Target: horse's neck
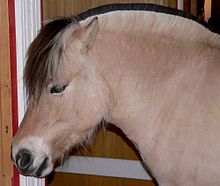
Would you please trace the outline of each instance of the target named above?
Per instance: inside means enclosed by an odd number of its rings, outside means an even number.
[[[188,41],[190,34],[181,32],[176,32],[180,27],[176,28],[172,33],[161,32],[157,33],[151,32],[149,28],[144,35],[144,30],[134,33],[129,28],[123,32],[118,30],[111,23],[112,29],[102,29],[102,21],[101,23],[97,38],[89,54],[91,61],[97,69],[97,72],[100,73],[109,89],[110,97],[110,102],[108,115],[105,119],[122,129],[129,138],[137,144],[146,163],[154,172],[161,172],[160,167],[168,167],[164,160],[160,166],[157,160],[163,159],[162,157],[167,150],[163,148],[169,143],[169,134],[174,135],[177,124],[185,126],[184,123],[186,120],[185,116],[190,116],[195,111],[200,110],[200,102],[204,94],[209,94],[206,90],[212,90],[213,86],[220,88],[216,80],[220,74],[219,61],[219,48],[220,43],[219,39],[212,43],[211,39],[215,35],[197,25],[200,29],[192,31],[191,37],[193,40]],[[188,90],[182,96],[182,92],[185,85]],[[190,128],[186,127],[181,134],[187,131]],[[216,94],[212,93],[214,97],[219,97],[216,90]],[[181,107],[189,102],[190,106]],[[211,83],[204,84],[204,79]],[[206,115],[201,110],[201,117]],[[178,122],[173,121],[176,117],[178,118]],[[196,87],[192,92],[191,87]],[[197,92],[201,97],[196,96]],[[206,69],[210,70],[209,74]],[[163,147],[164,142],[167,144]],[[182,38],[181,42],[178,41]]]
[[[98,70],[104,78],[110,90],[111,101],[111,105],[109,109],[109,114],[106,120],[115,124],[134,140],[139,142],[143,140],[137,138],[142,138],[147,136],[148,131],[151,131],[151,124],[148,120],[151,113],[147,112],[152,105],[152,95],[157,93],[152,91],[160,91],[157,86],[172,75],[176,68],[181,68],[181,65],[192,66],[202,60],[198,58],[197,60],[190,60],[195,58],[194,56],[201,56],[201,48],[195,49],[203,42],[204,45],[209,43],[214,35],[201,26],[192,21],[189,21],[181,18],[168,15],[160,15],[157,13],[148,13],[148,17],[145,12],[140,13],[137,17],[133,14],[125,13],[118,14],[116,13],[109,16],[104,15],[99,16],[100,26],[96,41],[90,53],[92,59]],[[187,54],[187,61],[182,59],[185,51]],[[159,97],[153,101],[162,102]],[[220,43],[218,39],[217,45]],[[153,116],[149,119],[153,120]]]
[[[100,30],[96,41],[91,51],[91,55],[93,59],[93,63],[96,63],[96,66],[101,73],[105,80],[107,85],[110,90],[110,104],[109,113],[105,119],[109,122],[113,123],[124,131],[128,135],[133,138],[130,134],[138,130],[143,130],[138,126],[145,122],[141,121],[140,113],[140,109],[144,109],[142,103],[146,102],[147,97],[146,97],[144,89],[147,89],[147,84],[145,88],[145,85],[149,68],[150,63],[146,63],[145,60],[149,58],[148,54],[146,45],[146,41],[141,37],[134,35],[133,36],[128,33],[117,33],[105,30]],[[152,36],[148,36],[149,39]]]
[[[179,63],[177,62],[178,58],[186,49],[188,57],[195,56],[195,48],[201,45],[219,45],[219,49],[220,37],[212,33],[205,28],[194,21],[171,15],[152,12],[140,11],[117,11],[103,14],[98,16],[100,25],[97,40],[93,49],[92,53],[97,53],[96,56],[98,56],[97,65],[103,71],[108,82],[110,84],[115,95],[123,96],[120,100],[131,98],[128,91],[137,92],[140,84],[147,87],[151,85],[146,84],[149,80],[148,73],[150,77],[154,76],[158,80],[162,79],[172,71],[173,64]],[[123,103],[121,106],[122,111],[129,110],[129,100],[125,101],[126,108],[123,108]],[[141,87],[142,91],[148,88]],[[193,48],[192,52],[190,53],[191,48]],[[213,42],[213,38],[217,39]],[[163,64],[165,60],[167,64]],[[135,103],[131,106],[134,107]],[[172,56],[173,60],[170,59]]]

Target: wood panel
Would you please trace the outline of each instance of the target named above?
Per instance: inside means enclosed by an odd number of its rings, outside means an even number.
[[[197,0],[191,0],[191,14],[194,14],[192,15],[197,16]]]
[[[80,155],[96,157],[114,158],[123,159],[127,159],[134,160],[139,159],[140,156],[138,152],[132,143],[121,130],[116,127],[112,125],[108,125],[105,129],[100,130],[96,135],[94,139],[91,144],[91,145],[87,146],[84,148],[76,149],[80,151],[76,152],[73,152],[74,155]]]
[[[138,180],[134,179],[114,178],[114,177],[94,176],[87,175],[73,174],[61,173],[57,174],[57,172],[55,175],[51,175],[48,179],[48,185],[51,186],[156,186],[150,181]]]
[[[8,10],[8,2],[9,1],[5,0],[0,2],[0,57],[0,150],[0,181],[2,185],[0,186],[8,186],[11,184],[12,172],[12,164],[10,158],[10,146],[12,135],[12,130],[11,103],[11,91],[10,84],[11,86],[10,79],[10,61],[9,38],[9,33]]]
[[[63,16],[69,16],[75,14],[77,14],[88,9],[98,6],[111,3],[151,3],[158,4],[166,6],[175,8],[176,6],[176,0],[43,0],[43,14],[44,20],[49,19],[56,17]]]
[[[220,19],[220,1],[218,0],[212,0],[212,17],[214,17],[218,22]],[[218,23],[219,25],[219,22]]]

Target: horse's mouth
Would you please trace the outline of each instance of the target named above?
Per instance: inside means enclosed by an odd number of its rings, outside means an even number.
[[[45,157],[41,164],[37,170],[35,174],[36,177],[41,177],[43,172],[47,167],[48,163],[48,157]]]

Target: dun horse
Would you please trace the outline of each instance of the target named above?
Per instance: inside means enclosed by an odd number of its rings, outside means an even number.
[[[194,20],[190,15],[186,15],[182,12],[151,5],[137,4],[127,5],[111,5],[100,7],[74,17],[56,19],[46,24],[29,47],[24,76],[28,97],[28,107],[20,127],[12,142],[12,159],[19,170],[22,174],[43,177],[49,174],[54,168],[54,162],[76,144],[82,143],[90,138],[102,120],[112,123],[121,129],[136,146],[149,170],[160,186],[181,186],[190,185],[205,186],[209,185],[220,186],[220,43],[220,36]]]

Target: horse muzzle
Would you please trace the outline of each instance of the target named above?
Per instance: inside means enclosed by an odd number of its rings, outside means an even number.
[[[24,149],[20,149],[13,158],[13,154],[12,156],[12,160],[18,169],[21,174],[29,176],[42,177],[46,176],[48,174],[52,171],[52,168],[49,159],[50,158],[46,155],[43,156],[39,159],[35,158],[35,156],[30,150],[23,148]]]

